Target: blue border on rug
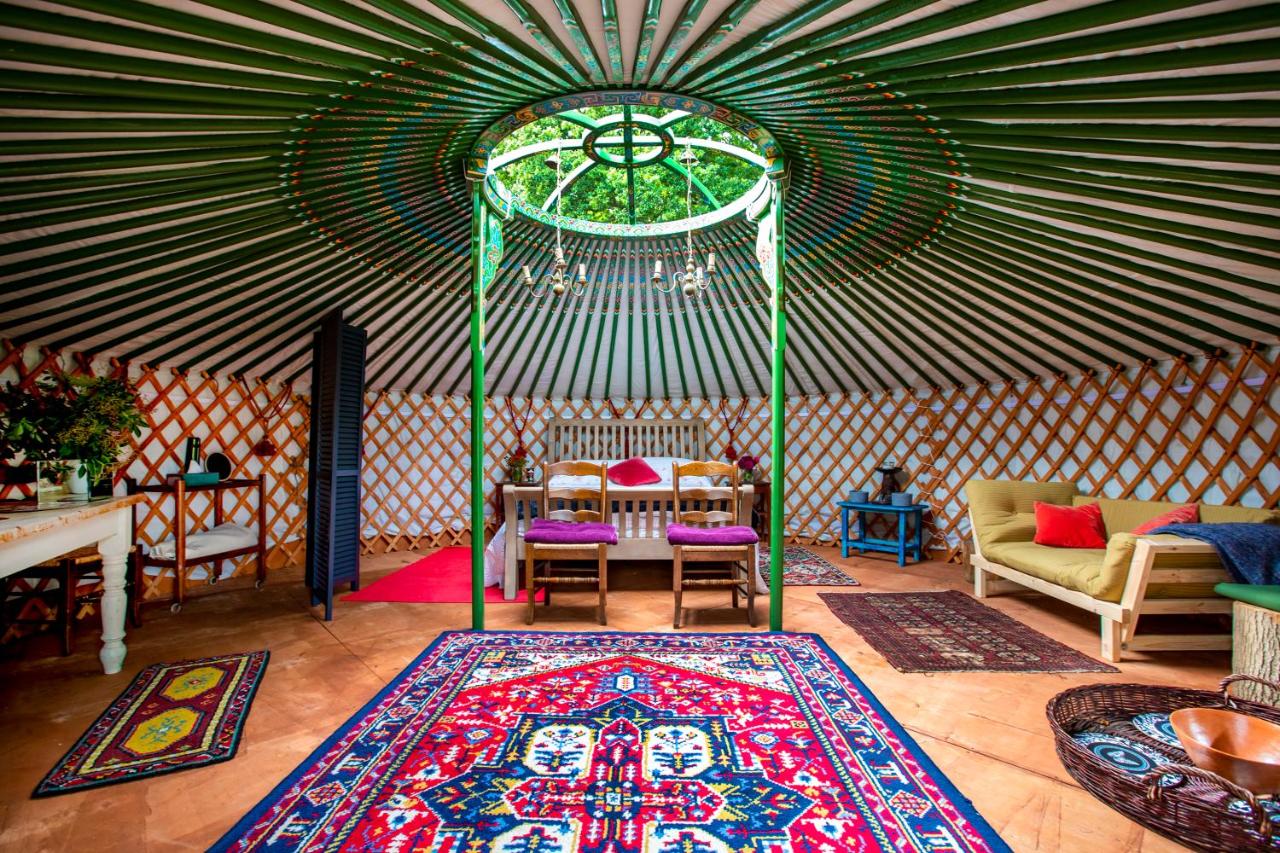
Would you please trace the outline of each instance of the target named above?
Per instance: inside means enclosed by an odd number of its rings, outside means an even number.
[[[820,635],[810,632],[681,632],[671,632],[678,636],[722,637],[811,637],[826,655],[835,662],[921,767],[933,780],[941,792],[951,800],[956,808],[996,851],[1014,852],[977,810],[970,799],[963,795],[898,721],[893,717],[870,689]],[[443,632],[371,699],[355,712],[216,842],[208,848],[209,853],[229,850],[234,841],[246,833],[278,797],[282,795],[355,724],[387,696],[407,673],[417,666],[448,638],[455,635],[486,634],[606,636],[666,635],[657,632],[498,630],[452,630]]]

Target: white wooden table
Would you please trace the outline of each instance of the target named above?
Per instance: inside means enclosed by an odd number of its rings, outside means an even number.
[[[127,555],[133,544],[132,507],[144,498],[140,495],[98,499],[61,508],[29,512],[8,512],[0,509],[0,577],[11,575],[81,547],[96,545],[103,561],[104,590],[100,605],[103,643],[99,656],[106,674],[114,674],[121,670],[126,653],[124,625],[126,608],[125,584]]]

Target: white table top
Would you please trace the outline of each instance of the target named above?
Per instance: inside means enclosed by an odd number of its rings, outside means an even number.
[[[74,524],[83,520],[129,507],[144,500],[142,494],[117,497],[92,499],[86,502],[68,503],[65,507],[17,512],[0,510],[0,545],[43,533],[56,528]]]

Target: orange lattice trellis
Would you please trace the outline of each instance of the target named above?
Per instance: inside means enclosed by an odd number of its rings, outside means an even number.
[[[927,523],[935,557],[954,557],[967,527],[962,485],[972,477],[1075,480],[1085,491],[1117,496],[1270,506],[1280,504],[1278,354],[1273,350],[1250,350],[1235,357],[1167,362],[1077,376],[958,388],[796,398],[788,400],[787,530],[790,542],[831,543],[837,534],[831,506],[847,489],[872,484],[875,468],[888,458],[906,467],[914,488],[933,509]],[[270,432],[281,453],[267,463],[272,566],[301,562],[305,521],[307,398],[264,383],[141,368],[129,370],[144,399],[151,427],[137,442],[126,473],[144,481],[177,469],[185,436],[196,431],[208,450],[221,449],[238,463],[237,475],[255,475],[263,463],[249,452],[262,435],[254,411],[269,411],[280,394],[290,394]],[[367,396],[364,480],[364,540],[367,553],[469,543],[468,399],[378,391]],[[553,417],[704,418],[711,450],[720,455],[728,440],[719,400],[519,400],[513,401],[520,418],[529,417],[524,437],[533,461],[541,461],[546,424]],[[2,347],[0,376],[27,382],[55,364],[82,371],[128,369],[41,350]],[[504,399],[487,405],[487,475],[491,485],[502,479],[504,458],[516,447],[517,435]],[[734,441],[737,451],[762,456],[763,474],[768,475],[768,400],[747,399]],[[171,535],[166,514],[154,506],[139,515],[142,541],[153,543]],[[247,520],[253,505],[244,495],[234,511]],[[212,514],[206,505],[195,520],[205,524]]]
[[[126,373],[137,387],[149,425],[135,441],[117,476],[129,476],[141,483],[156,482],[180,470],[183,446],[189,434],[200,436],[204,452],[221,451],[235,463],[234,476],[253,477],[265,469],[270,567],[299,564],[304,555],[308,400],[284,387],[236,378],[189,374],[147,367],[135,368],[116,362],[93,361],[80,354],[61,354],[44,349],[25,348],[6,344],[0,351],[0,377],[30,385],[43,371],[59,368],[79,373]],[[139,541],[151,546],[172,536],[172,505],[157,502],[141,505],[136,515]],[[226,520],[253,526],[256,513],[256,495],[247,490],[223,495]],[[267,461],[252,455],[252,448],[262,437],[263,425],[257,411],[272,411],[278,403],[280,409],[267,426],[279,452]],[[207,499],[193,501],[189,529],[213,526],[213,504]],[[167,596],[168,577],[151,580],[145,597]],[[237,560],[233,572],[252,571],[251,559]]]
[[[1114,496],[1274,506],[1280,501],[1280,469],[1275,458],[1280,435],[1280,405],[1276,383],[1280,360],[1275,350],[1249,350],[1235,357],[1176,361],[1019,383],[790,399],[788,405],[787,531],[790,542],[833,543],[838,532],[832,506],[848,489],[873,484],[875,468],[889,458],[906,468],[913,489],[933,507],[926,524],[935,557],[955,558],[967,527],[963,483],[974,477],[1076,481],[1084,491]],[[367,552],[468,543],[468,400],[384,392],[370,399],[365,462],[365,543]],[[607,417],[702,418],[707,420],[709,447],[719,455],[728,441],[719,400],[571,400],[519,399],[514,408],[529,417],[524,438],[535,464],[543,458],[545,426],[552,417]],[[504,459],[517,445],[516,433],[504,399],[487,404],[486,468],[490,485],[502,480]],[[768,400],[749,399],[734,442],[739,453],[759,454],[768,473]]]

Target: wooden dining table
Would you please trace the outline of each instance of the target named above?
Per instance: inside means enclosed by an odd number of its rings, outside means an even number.
[[[140,494],[70,502],[48,509],[0,508],[0,577],[6,577],[82,547],[96,546],[102,557],[104,586],[100,607],[102,624],[100,658],[105,674],[120,673],[126,654],[124,625],[126,610],[125,584],[127,556],[133,545],[133,506],[144,498]]]

